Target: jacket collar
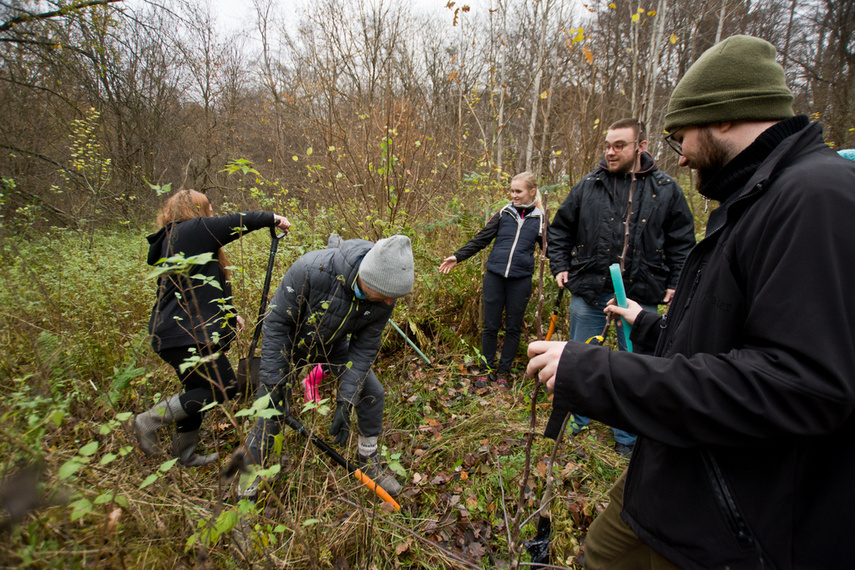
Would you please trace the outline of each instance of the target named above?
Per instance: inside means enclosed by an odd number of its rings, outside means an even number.
[[[750,199],[760,194],[765,189],[765,184],[779,168],[782,163],[786,164],[788,157],[815,142],[822,144],[822,126],[818,123],[809,124],[805,121],[802,128],[795,133],[780,140],[777,144],[755,168],[743,184],[733,186],[727,198],[719,207],[711,212],[707,226],[706,236],[708,237],[723,227],[731,209],[734,203]],[[786,121],[800,118],[795,117]]]
[[[699,189],[700,193],[707,198],[723,202],[744,186],[760,166],[775,150],[785,139],[805,129],[809,123],[808,118],[802,114],[779,122],[767,129],[753,142],[723,167],[712,179]]]

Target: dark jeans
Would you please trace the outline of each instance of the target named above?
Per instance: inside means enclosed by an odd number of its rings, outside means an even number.
[[[203,347],[196,352],[190,352],[194,347],[179,347],[160,351],[158,355],[174,369],[182,383],[184,391],[179,398],[181,405],[189,417],[176,423],[176,431],[184,433],[198,430],[201,425],[204,415],[202,408],[215,401],[219,403],[235,397],[237,390],[237,380],[233,369],[224,351],[219,347]],[[215,359],[194,365],[181,372],[180,366],[191,358],[198,356],[206,357],[219,351],[219,355]]]
[[[498,333],[501,326],[503,314],[505,319],[505,337],[498,366],[498,373],[509,373],[520,343],[521,331],[527,305],[532,289],[532,277],[508,278],[486,270],[483,281],[483,296],[484,322],[481,346],[483,358],[490,369],[494,369],[498,340]]]

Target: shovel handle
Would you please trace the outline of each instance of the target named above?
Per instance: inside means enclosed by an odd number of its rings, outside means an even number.
[[[361,482],[375,493],[384,501],[390,504],[395,511],[399,511],[401,507],[397,501],[389,495],[387,491],[380,486],[374,481],[360,470],[356,469],[353,473],[356,479]]]

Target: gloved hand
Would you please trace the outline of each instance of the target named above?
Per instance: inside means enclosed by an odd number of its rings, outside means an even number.
[[[334,442],[339,445],[344,445],[348,440],[350,429],[350,410],[351,406],[340,401],[337,405],[333,420],[329,431],[330,435],[335,436]]]

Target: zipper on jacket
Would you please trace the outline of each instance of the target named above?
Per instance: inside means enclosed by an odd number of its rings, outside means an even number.
[[[703,270],[703,263],[702,266],[697,269],[694,281],[684,303],[679,309],[679,313],[675,315],[678,323],[682,322],[683,316],[693,299],[700,282]],[[654,354],[661,356],[669,349],[673,343],[674,338],[669,341],[667,347],[664,347],[665,334],[663,329],[660,333],[660,336],[657,342],[656,352]],[[664,329],[667,325],[664,320],[661,325]],[[663,347],[662,352],[659,351],[660,347]],[[680,286],[678,282],[678,287]]]
[[[660,323],[660,331],[659,335],[654,352],[654,355],[661,355],[660,349],[661,349],[664,342],[666,336],[667,322],[667,313],[662,316]]]
[[[512,217],[517,221],[517,225],[516,234],[509,254],[505,272],[504,273],[504,277],[507,278],[512,264],[512,261],[518,241],[525,219],[521,217],[520,218],[518,213],[514,212],[515,213],[511,213]],[[534,212],[528,215],[530,216],[534,216]],[[537,217],[542,217],[538,215]]]
[[[523,221],[524,220],[520,219],[517,224],[516,234],[509,254],[505,272],[503,277],[507,278],[512,264],[512,261],[516,246],[517,246],[519,237],[521,232]]]
[[[763,565],[763,557],[759,547],[751,534],[745,521],[738,509],[722,474],[719,466],[715,458],[709,450],[703,450],[702,456],[712,483],[714,495],[723,511],[731,529],[741,548],[756,548],[761,568]]]

